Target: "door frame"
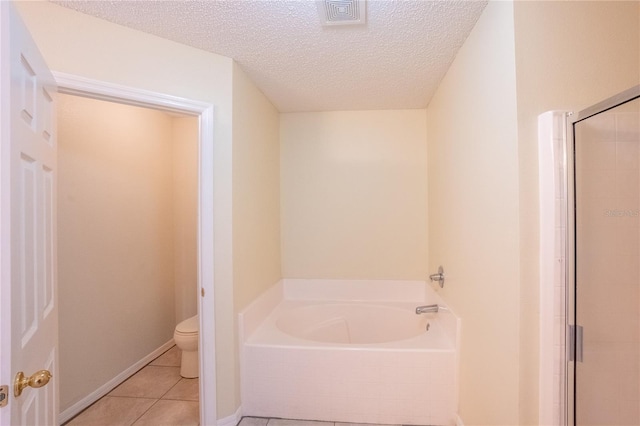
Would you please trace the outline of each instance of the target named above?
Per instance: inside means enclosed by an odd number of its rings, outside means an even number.
[[[58,87],[58,92],[72,95],[171,112],[199,116],[199,134],[198,151],[199,155],[198,192],[198,309],[200,315],[199,333],[200,401],[200,424],[217,424],[216,397],[215,329],[214,312],[214,255],[213,180],[214,108],[212,104],[100,81],[93,80],[74,75],[52,71]]]
[[[0,4],[0,385],[9,385],[9,398],[14,398],[11,389],[13,374],[11,370],[11,360],[7,361],[3,353],[10,352],[12,347],[11,336],[11,268],[10,243],[11,217],[9,213],[11,206],[10,180],[11,174],[10,149],[10,121],[3,118],[10,116],[10,98],[9,93],[11,85],[10,59],[9,55],[10,47],[10,20],[9,5],[4,2]],[[8,406],[0,410],[0,425],[9,425],[11,420],[11,410]]]
[[[566,288],[566,302],[565,307],[566,327],[577,326],[576,293],[577,289],[576,254],[576,241],[577,233],[575,228],[577,211],[576,198],[576,164],[575,156],[576,142],[574,129],[576,124],[598,114],[605,112],[627,102],[640,98],[640,85],[637,85],[582,110],[568,118],[566,137],[566,148],[568,156],[567,191],[568,210],[566,227],[567,249],[567,260],[564,271],[567,277]],[[565,357],[562,361],[566,368],[566,383],[560,384],[567,386],[564,418],[567,425],[576,425],[576,362],[582,361],[576,361],[579,342],[577,333],[571,335],[567,331],[566,342],[566,347],[571,349],[565,352]]]

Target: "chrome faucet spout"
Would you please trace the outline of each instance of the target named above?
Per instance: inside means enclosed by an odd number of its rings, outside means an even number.
[[[431,313],[437,313],[439,309],[439,305],[435,304],[431,304],[433,305],[428,305],[420,306],[416,307],[416,311],[415,309],[416,314]]]

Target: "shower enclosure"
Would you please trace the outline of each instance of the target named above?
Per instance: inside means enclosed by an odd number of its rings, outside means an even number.
[[[570,117],[567,164],[569,181],[567,269],[568,289],[566,310],[568,326],[567,341],[569,357],[567,365],[567,425],[640,425],[640,85]]]

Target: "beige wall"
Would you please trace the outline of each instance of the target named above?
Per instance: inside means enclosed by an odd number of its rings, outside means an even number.
[[[537,424],[538,338],[538,314],[537,115],[551,109],[578,110],[640,83],[640,2],[518,2],[512,6],[507,3],[491,3],[456,59],[428,109],[430,220],[430,264],[432,270],[455,241],[467,241],[468,250],[458,250],[458,268],[453,253],[448,270],[448,287],[442,293],[464,319],[461,378],[461,414],[464,422],[474,424]],[[474,184],[492,189],[488,192],[458,191],[474,168],[487,167],[490,157],[494,167],[481,172]],[[491,313],[467,305],[476,294],[477,300],[497,304],[504,316],[501,322]],[[513,133],[513,115],[517,109],[517,137],[510,136],[516,145],[504,144],[500,148],[498,138],[489,136]],[[513,52],[515,52],[517,105],[496,107],[497,100],[513,103]],[[481,295],[481,289],[468,291],[477,284],[464,282],[464,291],[452,288],[458,280],[482,282],[487,292]],[[488,256],[470,253],[472,246],[491,252]],[[482,219],[480,214],[491,210],[491,199],[498,201],[490,215]],[[493,273],[485,275],[493,264],[502,280]],[[495,222],[504,221],[501,231],[495,232]],[[483,141],[481,152],[473,148],[479,139]],[[491,91],[480,95],[476,92],[481,86]],[[492,22],[493,35],[486,28],[486,22]],[[459,172],[446,174],[446,168],[454,168]],[[487,344],[493,337],[499,347]],[[510,244],[499,243],[501,234]],[[504,34],[498,41],[494,36],[504,30]],[[440,142],[443,132],[449,143]],[[499,196],[497,191],[506,191],[508,196]],[[492,116],[482,117],[484,111],[490,111]],[[476,81],[470,88],[464,81]],[[489,156],[488,149],[499,149]],[[515,39],[515,47],[506,46]],[[507,253],[518,253],[515,259]],[[481,387],[483,380],[490,385]],[[489,360],[483,367],[482,359]]]
[[[236,310],[240,310],[281,278],[280,239],[280,158],[279,135],[279,113],[271,103],[248,78],[238,65],[234,64],[233,81],[233,238],[234,276],[235,290],[234,297]]]
[[[282,251],[283,275],[288,278],[381,279],[425,279],[427,272],[427,178],[426,124],[424,110],[352,111],[280,114],[281,165]]]
[[[537,172],[537,115],[549,110],[564,110],[577,111],[640,83],[640,3],[600,1],[551,2],[519,1],[514,4],[517,75],[520,200],[520,312],[521,328],[520,405],[521,409],[520,424],[537,424],[538,336],[538,230]]]
[[[506,2],[492,2],[487,7],[445,76],[427,110],[429,154],[429,264],[432,271],[442,264],[447,278],[445,286],[440,293],[462,319],[462,345],[460,374],[460,416],[466,425],[518,425],[519,325],[519,291],[518,160],[513,13],[512,3]]]
[[[18,10],[49,66],[52,70],[194,100],[215,104],[214,163],[214,230],[216,333],[216,363],[219,374],[217,383],[218,395],[218,417],[226,417],[234,413],[238,407],[225,396],[238,385],[223,373],[234,366],[235,331],[230,325],[229,320],[233,315],[232,228],[231,168],[232,164],[231,118],[232,114],[232,60],[227,58],[126,28],[43,1],[16,2]]]
[[[237,313],[281,278],[280,233],[279,118],[278,111],[250,80],[236,63],[233,67],[233,263],[234,291],[233,316],[230,323],[237,330],[236,319]],[[233,379],[236,384],[235,393],[227,392],[227,398],[232,398],[236,406],[240,406],[239,371],[239,363],[236,361],[235,368],[217,374],[235,374]],[[237,341],[233,348],[237,350],[238,346]]]
[[[197,263],[198,249],[198,170],[199,158],[198,153],[199,125],[197,117],[173,117],[172,122],[172,160],[173,228],[174,232],[173,245],[174,278],[175,288],[176,323],[195,315],[197,311],[198,267]]]
[[[89,394],[171,339],[175,325],[173,266],[173,215],[171,118],[162,112],[76,97],[60,95],[58,115],[59,139],[58,264],[59,280],[60,402],[62,411]]]

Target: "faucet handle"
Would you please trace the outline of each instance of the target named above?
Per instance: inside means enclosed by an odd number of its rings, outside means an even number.
[[[431,282],[435,281],[439,283],[440,287],[443,288],[445,279],[443,267],[440,265],[436,274],[432,274],[428,276]]]

